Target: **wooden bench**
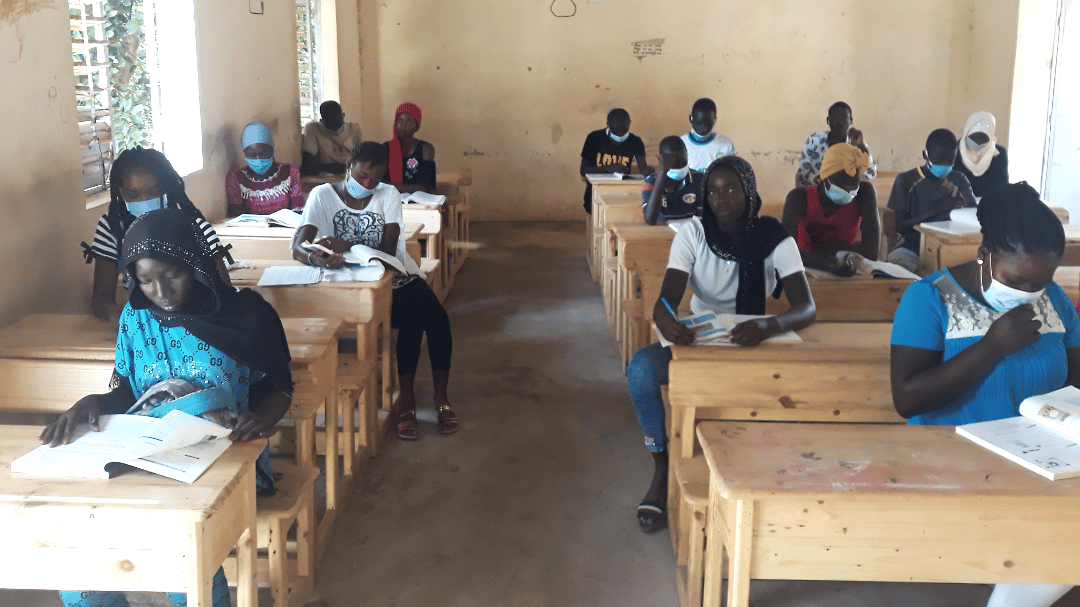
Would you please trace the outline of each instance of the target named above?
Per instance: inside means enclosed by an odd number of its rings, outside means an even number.
[[[668,388],[669,481],[668,512],[674,551],[679,555],[677,580],[684,607],[699,605],[703,562],[698,553],[690,554],[690,547],[704,543],[701,506],[705,497],[699,492],[708,479],[702,477],[701,454],[694,440],[694,425],[705,420],[903,423],[892,404],[889,362],[891,323],[817,323],[800,331],[801,343],[765,343],[752,348],[709,346],[673,346]],[[694,491],[684,496],[683,489]]]
[[[592,186],[592,209],[596,209],[604,204],[602,200],[606,195],[614,195],[621,194],[626,195],[637,194],[639,206],[642,180],[612,180],[611,175],[603,174],[587,174],[585,178]],[[586,258],[595,284],[599,282],[599,272],[602,261],[596,254],[599,249],[599,239],[602,235],[603,226],[600,222],[600,214],[593,212],[586,215]]]

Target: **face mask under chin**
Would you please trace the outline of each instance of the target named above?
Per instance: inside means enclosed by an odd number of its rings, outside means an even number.
[[[142,201],[129,202],[125,201],[125,205],[129,213],[136,217],[140,216],[150,211],[166,208],[167,204],[167,199],[166,194],[162,196]]]

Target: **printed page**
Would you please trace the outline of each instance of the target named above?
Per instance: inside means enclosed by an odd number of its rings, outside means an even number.
[[[226,436],[202,442],[178,449],[123,462],[129,465],[176,480],[190,484],[197,480],[232,443]]]
[[[360,244],[352,245],[350,250],[344,254],[345,260],[349,263],[364,264],[373,259],[377,259],[383,262],[392,269],[408,274],[406,269],[400,260],[393,256],[383,252],[377,249]]]
[[[724,313],[704,312],[700,314],[679,317],[678,320],[695,332],[697,339],[694,345],[723,346],[735,346],[739,345],[730,341],[730,332],[732,328],[744,321],[757,318],[767,318],[767,315],[744,315]],[[764,342],[800,342],[801,338],[791,330],[769,338]],[[663,346],[669,347],[674,344],[661,334],[654,324],[653,328]]]
[[[409,203],[426,204],[441,205],[445,203],[446,199],[445,195],[433,194],[426,192],[411,192],[413,193],[401,194],[401,201],[404,203]]]
[[[242,214],[226,221],[226,225],[231,227],[242,226],[249,227],[266,226],[267,224],[266,216],[255,214]]]
[[[159,419],[155,418],[156,424],[148,428],[117,454],[116,461],[123,462],[175,450],[229,435],[230,430],[211,421],[174,409]]]
[[[858,274],[879,277],[888,277],[901,279],[920,280],[920,276],[896,264],[884,261],[878,261],[870,260],[861,255],[854,253],[848,253]]]
[[[258,282],[258,286],[278,286],[314,284],[321,280],[323,270],[317,267],[304,265],[294,266],[272,266],[265,268]]]
[[[73,443],[56,447],[44,445],[13,461],[11,465],[12,472],[51,476],[94,478],[110,478],[106,468],[126,446],[136,440],[160,420],[149,417],[130,415],[105,415],[100,418],[101,432],[91,431],[87,425],[80,425]]]
[[[1021,415],[1051,429],[1064,434],[1076,440],[1080,440],[1080,390],[1072,386],[1068,386],[1047,394],[1029,397],[1022,402],[1019,409]]]
[[[301,215],[289,209],[282,209],[266,216],[266,222],[270,225],[277,225],[294,229],[300,226],[301,219]]]
[[[342,268],[334,270],[327,270],[323,272],[322,280],[329,282],[374,282],[380,280],[384,274],[386,270],[385,266],[377,261],[372,261],[365,264],[349,264]]]
[[[998,420],[957,426],[956,432],[982,446],[1051,480],[1080,476],[1080,442],[1022,416]]]

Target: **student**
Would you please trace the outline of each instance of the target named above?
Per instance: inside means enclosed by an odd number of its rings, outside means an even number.
[[[795,188],[787,194],[781,222],[787,230],[794,235],[805,266],[843,276],[850,276],[856,271],[850,260],[836,255],[842,251],[850,251],[872,260],[877,260],[881,229],[875,188],[869,181],[860,181],[859,176],[866,174],[870,160],[867,153],[851,144],[838,143],[827,148],[820,166],[824,177],[819,183]],[[855,246],[854,239],[860,233],[862,241]]]
[[[996,119],[990,112],[980,111],[972,114],[968,119],[963,132],[954,164],[954,169],[962,173],[968,178],[975,196],[982,197],[998,186],[1009,184],[1007,149],[998,144],[995,136],[996,126]]]
[[[116,323],[121,310],[115,297],[119,272],[118,261],[121,244],[129,227],[136,217],[148,211],[163,208],[180,208],[196,221],[209,244],[219,258],[219,269],[224,280],[229,283],[228,274],[221,259],[226,254],[215,231],[186,195],[183,181],[163,154],[156,150],[137,147],[122,152],[113,163],[110,174],[111,199],[108,211],[98,220],[92,244],[82,243],[86,263],[95,262],[91,307],[93,314],[99,319]]]
[[[211,249],[194,217],[178,208],[150,211],[133,221],[124,240],[123,265],[125,276],[132,290],[129,303],[124,307],[117,339],[115,364],[109,393],[85,396],[40,433],[41,442],[54,446],[71,442],[78,426],[87,422],[92,430],[98,430],[100,415],[126,413],[142,395],[164,379],[182,379],[200,389],[218,387],[227,389],[233,397],[220,405],[231,413],[227,422],[233,442],[265,439],[290,406],[292,390],[288,348],[281,322],[273,308],[251,289],[237,291],[222,281]],[[121,593],[64,591],[60,594],[65,607],[99,607],[128,604]],[[267,447],[256,463],[256,484],[259,494],[273,494],[275,484]],[[231,603],[223,569],[219,569],[213,580],[213,606],[226,607]],[[186,605],[186,593],[169,593],[169,598],[178,605]],[[147,414],[157,417],[172,409],[163,403]]]
[[[727,156],[713,162],[703,176],[702,217],[692,219],[679,229],[672,244],[660,298],[654,305],[653,318],[659,331],[674,344],[685,345],[694,343],[694,334],[674,317],[665,304],[677,310],[688,284],[693,293],[690,308],[693,313],[711,311],[764,315],[766,296],[776,290],[778,278],[791,304],[790,309],[778,315],[742,322],[731,329],[731,340],[738,345],[753,346],[776,334],[805,327],[814,321],[815,307],[795,242],[775,218],[758,216],[761,203],[752,169],[747,161],[735,156]],[[630,397],[645,437],[645,445],[653,453],[655,469],[652,482],[637,511],[640,528],[647,533],[656,529],[663,520],[666,500],[668,461],[661,386],[667,383],[671,350],[658,342],[637,351],[627,369]]]
[[[304,126],[303,135],[301,175],[311,175],[321,173],[342,174],[355,146],[363,140],[359,124],[344,121],[345,115],[337,101],[324,101],[320,106],[320,121],[313,121]]]
[[[948,220],[951,210],[958,208],[975,206],[976,202],[967,178],[961,173],[953,170],[953,162],[957,152],[957,142],[954,134],[946,129],[937,129],[928,136],[923,154],[926,165],[902,173],[895,179],[887,207],[895,211],[895,224],[902,240],[890,254],[888,260],[914,272],[918,268],[919,260],[920,233],[914,228],[919,223]]]
[[[1034,189],[1023,182],[994,189],[983,198],[977,210],[983,236],[977,260],[940,270],[909,286],[896,311],[891,340],[892,391],[896,410],[912,424],[958,425],[1017,416],[1019,403],[1029,396],[1047,393],[1067,385],[1080,386],[1080,319],[1066,294],[1052,281],[1065,247],[1063,226]],[[1070,586],[997,584],[988,604],[992,607],[1048,607],[1069,590]]]
[[[379,182],[389,163],[388,146],[374,142],[364,142],[356,150],[348,166],[345,181],[320,185],[311,191],[300,225],[294,234],[292,247],[294,259],[314,266],[335,269],[345,264],[342,254],[355,244],[363,244],[394,256],[408,268],[415,266],[405,252],[402,211],[399,192],[391,185]],[[417,440],[420,435],[416,414],[414,387],[422,339],[426,332],[433,379],[438,428],[441,434],[453,434],[458,428],[458,421],[451,407],[447,393],[452,347],[451,329],[448,314],[421,275],[396,272],[393,278],[392,327],[398,328],[397,357],[400,391],[397,433],[402,440]],[[332,255],[310,250],[303,244],[313,242],[335,251]]]
[[[631,120],[627,111],[621,108],[615,108],[610,111],[607,117],[607,128],[590,132],[582,148],[580,170],[581,175],[600,173],[630,173],[631,162],[636,161],[639,172],[644,175],[650,174],[653,169],[646,164],[644,144],[639,137],[629,132]],[[587,213],[591,213],[591,202],[592,186],[587,181],[584,197],[584,207]]]
[[[245,128],[242,135],[242,146],[247,166],[230,171],[226,178],[227,212],[231,218],[242,213],[270,214],[282,209],[301,209],[304,203],[299,170],[291,165],[275,162],[273,136],[265,125],[259,122],[251,122]]]
[[[701,204],[700,198],[702,173],[693,172],[689,169],[686,148],[681,138],[677,136],[668,136],[661,141],[659,147],[659,165],[656,172],[644,179],[642,190],[644,221],[650,225],[654,225],[659,221],[686,219],[700,214]]]
[[[436,189],[436,179],[435,148],[431,143],[417,139],[414,134],[420,129],[422,113],[419,107],[412,103],[406,102],[396,108],[393,128],[394,136],[387,144],[390,151],[389,169],[381,181],[393,184],[400,192],[407,193],[421,191],[434,194]]]
[[[827,120],[830,130],[817,132],[809,136],[804,145],[796,175],[796,188],[815,184],[818,180],[824,152],[830,146],[837,143],[847,143],[857,147],[868,155],[869,163],[863,175],[868,181],[877,177],[877,166],[865,142],[861,131],[852,127],[853,119],[851,107],[847,103],[840,101],[829,107]]]
[[[721,157],[736,154],[732,140],[725,136],[713,131],[717,120],[717,106],[713,100],[706,98],[701,98],[694,102],[689,119],[692,128],[690,132],[682,136],[688,152],[689,165],[692,171],[703,172],[715,160]]]

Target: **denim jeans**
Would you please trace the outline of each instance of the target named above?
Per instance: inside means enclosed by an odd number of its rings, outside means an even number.
[[[630,398],[643,433],[646,447],[653,452],[662,452],[666,450],[665,416],[661,390],[661,386],[668,383],[668,365],[672,358],[670,349],[657,342],[643,348],[636,353],[628,366],[627,371]]]

